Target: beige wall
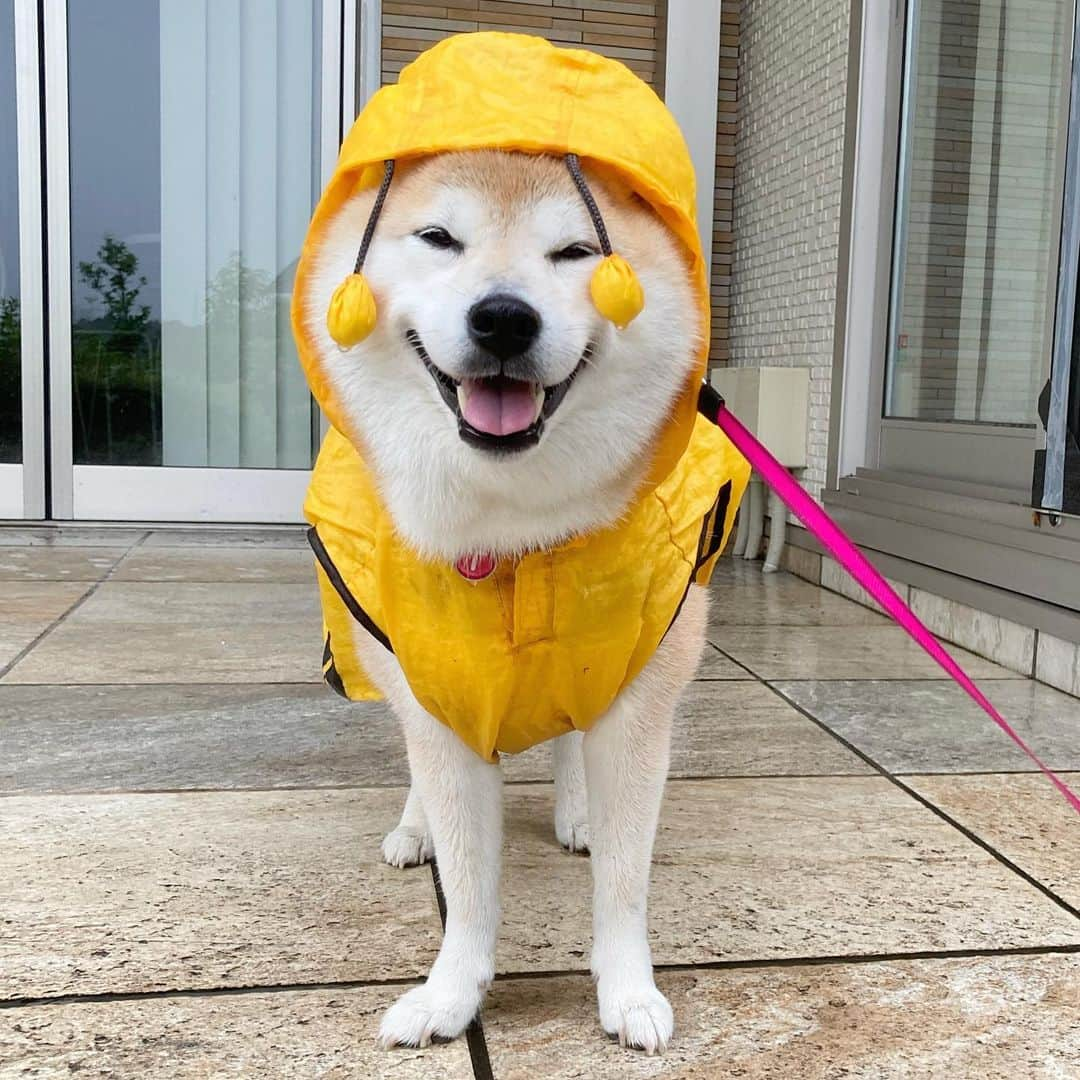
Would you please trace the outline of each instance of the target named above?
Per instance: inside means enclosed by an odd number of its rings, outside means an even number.
[[[733,365],[805,366],[810,369],[809,464],[801,480],[816,497],[825,483],[826,474],[845,110],[849,0],[743,0],[739,42],[738,91],[739,120],[735,148],[733,229],[735,239],[731,292],[730,351]]]

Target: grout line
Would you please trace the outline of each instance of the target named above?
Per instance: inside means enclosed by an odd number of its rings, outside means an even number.
[[[762,970],[825,966],[860,965],[928,960],[949,960],[1063,955],[1080,957],[1080,944],[1027,946],[995,948],[976,948],[948,950],[920,950],[867,954],[848,954],[703,961],[699,963],[653,963],[654,972],[685,973],[697,971]],[[495,975],[496,982],[564,977],[592,977],[586,968],[532,971],[506,972]]]
[[[60,615],[43,630],[8,663],[0,666],[0,679],[4,678],[46,638],[70,616],[88,601],[105,582],[109,581],[128,554],[150,534],[144,533],[138,540],[132,543],[103,576],[93,583],[89,583],[89,588]]]
[[[494,1080],[482,1020],[482,1006],[465,1030],[466,1041],[475,1080]],[[430,862],[431,874],[440,920],[444,933],[447,919],[447,906],[436,859],[432,858]]]
[[[128,795],[267,794],[307,792],[382,792],[407,789],[407,777],[384,783],[296,784],[273,786],[186,787],[160,788],[65,788],[0,790],[0,800],[19,798],[105,797]],[[784,773],[709,774],[680,776],[672,775],[667,778],[667,784],[721,783],[728,781],[781,781],[827,779],[838,781],[857,781],[880,778],[881,770],[863,772],[805,773],[800,774]],[[1038,777],[1042,775],[1036,770],[981,770],[949,772],[935,772],[923,769],[898,771],[890,776],[934,779],[997,777]],[[551,787],[554,781],[549,778],[504,779],[503,787]],[[1080,769],[1058,769],[1059,774],[1066,776],[1080,776]]]
[[[943,810],[888,770],[878,762],[817,718],[767,679],[761,678],[762,684],[871,767],[877,772],[943,821],[950,825],[992,857],[1075,918],[1080,920],[1080,910],[1058,895],[1047,886],[980,837],[972,830]],[[724,653],[734,662],[750,670],[729,654]]]
[[[1080,956],[1080,944],[1038,946],[902,951],[871,954],[844,954],[824,956],[803,956],[705,961],[700,963],[657,963],[653,970],[668,973],[702,971],[763,970],[823,966],[862,965],[927,960],[959,960],[964,959],[1057,956]],[[263,994],[300,993],[324,990],[345,991],[354,989],[414,986],[423,981],[414,975],[388,978],[260,985],[136,991],[113,991],[96,993],[33,997],[19,997],[0,1000],[0,1011],[31,1007],[155,1000],[166,1000],[205,997],[209,998]],[[586,968],[570,968],[497,973],[495,982],[571,977],[592,978]]]
[[[181,999],[196,997],[220,997],[330,990],[335,991],[370,988],[410,986],[423,982],[419,976],[403,976],[379,979],[344,980],[226,987],[214,987],[135,991],[112,991],[83,994],[74,993],[54,996],[18,997],[0,1000],[0,1011],[29,1007],[75,1004],[93,1004],[135,1001]]]

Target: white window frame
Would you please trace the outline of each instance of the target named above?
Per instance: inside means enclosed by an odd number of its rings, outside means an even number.
[[[1005,425],[924,422],[883,417],[883,407],[892,267],[893,225],[899,176],[904,168],[903,147],[897,157],[901,121],[907,4],[902,0],[886,4],[862,2],[862,28],[857,100],[856,142],[844,336],[838,348],[837,363],[842,365],[835,477],[854,476],[861,468],[903,474],[916,484],[920,475],[984,490],[992,485],[1001,501],[1029,503],[1034,452],[1043,445],[1042,426],[1020,427]],[[1050,373],[1050,353],[1044,359],[1044,377]],[[1059,173],[1064,176],[1064,138]],[[1053,307],[1048,304],[1047,321],[1053,321]],[[1056,248],[1050,257],[1056,263]]]
[[[14,5],[16,91],[15,102],[18,157],[18,212],[21,352],[22,463],[0,465],[0,519],[41,519],[45,513],[45,424],[43,272],[41,240],[41,171],[38,42],[38,16],[36,0],[3,0]]]
[[[78,465],[73,462],[71,399],[72,373],[69,148],[67,38],[67,0],[44,0],[46,177],[48,196],[46,239],[50,272],[48,311],[49,343],[49,450],[52,518],[57,520],[280,523],[301,521],[303,496],[311,471]],[[356,56],[355,19],[342,21],[349,7],[336,0],[322,0],[323,54],[321,98],[320,171],[325,181],[333,171],[342,133],[342,119],[354,106],[353,74],[344,79],[338,57]],[[44,417],[44,400],[24,397],[24,409]],[[31,45],[34,59],[33,100],[38,98],[36,71],[37,44],[36,19]],[[41,380],[41,348],[31,356],[31,376]],[[27,384],[26,358],[31,349],[24,330],[24,388]],[[34,0],[16,0],[18,8],[37,9]],[[36,517],[44,513],[44,484],[40,484],[41,494]],[[4,480],[0,476],[0,514],[4,507]],[[43,476],[45,455],[42,441],[41,470]],[[20,148],[28,144],[21,133],[20,113]]]

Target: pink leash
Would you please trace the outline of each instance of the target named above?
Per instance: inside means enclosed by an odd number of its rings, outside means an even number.
[[[803,489],[781,464],[726,408],[722,397],[709,386],[703,386],[699,406],[706,416],[713,420],[773,490],[843,567],[963,689],[1032,761],[1055,786],[1075,810],[1080,814],[1080,799],[1028,746],[1017,732],[998,712],[976,685],[841,529]]]

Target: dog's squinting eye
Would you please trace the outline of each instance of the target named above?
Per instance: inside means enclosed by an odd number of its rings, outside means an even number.
[[[464,250],[464,245],[450,234],[446,229],[436,226],[428,226],[416,231],[414,235],[432,247],[442,250],[451,250],[458,253]]]
[[[597,250],[591,245],[583,242],[579,242],[567,246],[561,249],[551,252],[549,256],[552,262],[577,261],[598,254]]]

